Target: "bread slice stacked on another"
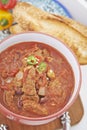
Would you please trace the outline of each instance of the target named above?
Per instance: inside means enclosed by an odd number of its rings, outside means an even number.
[[[54,15],[37,8],[30,4],[23,2],[18,2],[18,3],[15,7],[13,11],[14,22],[18,23],[10,28],[10,32],[13,34],[29,31],[34,31],[41,32],[52,35],[53,36],[57,38],[63,42],[71,48],[77,57],[80,64],[87,64],[87,27],[71,19],[67,18],[63,16],[60,16]]]

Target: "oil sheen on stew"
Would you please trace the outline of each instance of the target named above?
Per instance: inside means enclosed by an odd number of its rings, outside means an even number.
[[[71,66],[63,55],[55,49],[50,46],[46,45],[42,43],[30,42],[22,42],[24,43],[19,43],[8,48],[2,52],[0,54],[0,102],[8,109],[17,114],[30,117],[37,117],[46,116],[54,113],[58,111],[63,108],[70,98],[73,92],[74,86],[74,75]]]

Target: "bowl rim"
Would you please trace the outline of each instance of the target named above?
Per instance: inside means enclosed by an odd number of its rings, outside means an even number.
[[[80,65],[77,59],[75,54],[73,52],[68,46],[69,45],[67,45],[61,40],[60,39],[53,36],[49,34],[44,33],[35,31],[27,31],[29,32],[20,33],[11,35],[1,41],[0,40],[0,45],[4,43],[2,42],[4,42],[13,37],[15,37],[22,34],[32,34],[30,33],[35,34],[41,34],[45,36],[53,38],[62,43],[65,47],[66,48],[70,51],[75,59],[76,62],[78,67],[80,76],[79,77],[79,83],[76,94],[75,95],[72,101],[67,106],[67,104],[59,111],[47,116],[37,117],[29,117],[20,115],[13,112],[9,110],[0,103],[0,109],[3,115],[4,114],[5,116],[9,116],[10,115],[14,117],[14,118],[18,118],[15,120],[21,120],[19,119],[23,120],[21,119],[26,120],[30,121],[28,120],[33,121],[39,121],[44,120],[42,121],[57,117],[59,117],[69,109],[72,104],[73,104],[77,97],[78,97],[81,86],[82,78],[81,70]]]

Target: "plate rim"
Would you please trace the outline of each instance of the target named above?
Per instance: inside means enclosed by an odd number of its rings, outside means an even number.
[[[66,13],[69,18],[73,18],[71,14],[67,8],[60,2],[57,0],[51,0],[53,1],[63,8],[63,9]]]

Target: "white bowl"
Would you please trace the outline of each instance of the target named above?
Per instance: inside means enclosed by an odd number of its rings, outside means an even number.
[[[10,111],[0,104],[0,110],[6,117],[10,119],[24,124],[33,125],[38,125],[45,124],[59,117],[65,112],[66,112],[68,108],[69,110],[69,108],[74,102],[79,93],[80,88],[81,84],[81,72],[79,64],[75,56],[71,50],[64,44],[59,40],[49,35],[44,34],[42,33],[32,32],[29,32],[25,33],[14,35],[8,38],[1,42],[0,47],[0,52],[1,52],[7,48],[15,44],[22,42],[32,41],[39,42],[50,45],[51,46],[55,48],[65,56],[65,57],[68,61],[72,68],[74,73],[75,81],[74,91],[70,99],[67,104],[66,104],[64,108],[63,108],[59,111],[51,115],[45,117],[35,118],[25,117],[14,113]]]

